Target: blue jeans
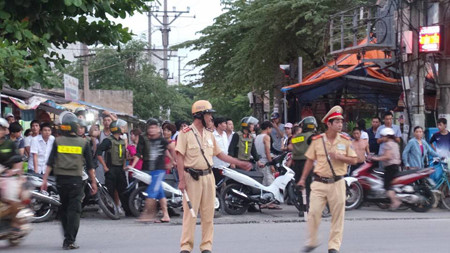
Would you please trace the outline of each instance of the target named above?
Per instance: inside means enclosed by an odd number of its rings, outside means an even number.
[[[154,170],[149,172],[152,177],[152,180],[146,191],[148,196],[146,197],[148,198],[160,200],[159,199],[165,198],[165,194],[162,186],[162,182],[164,179],[165,174],[165,170]]]

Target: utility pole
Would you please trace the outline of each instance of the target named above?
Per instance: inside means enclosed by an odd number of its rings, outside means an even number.
[[[81,55],[77,56],[74,57],[77,58],[83,58],[82,62],[83,66],[83,98],[85,102],[88,102],[89,98],[89,57],[91,56],[95,56],[95,54],[89,54],[89,50],[86,44],[83,43],[80,45]]]
[[[181,84],[181,60],[187,58],[187,56],[178,56],[178,84]]]
[[[440,91],[438,94],[441,96],[437,97],[438,101],[438,107],[439,117],[443,117],[447,119],[448,122],[450,122],[450,10],[448,1],[441,0],[439,8],[439,16],[440,24],[442,24],[442,29],[441,34],[443,34],[442,45],[443,43],[443,50],[441,59],[439,61],[439,87]]]
[[[408,98],[406,106],[407,107],[404,113],[405,120],[403,132],[405,137],[408,136],[411,130],[414,126],[425,126],[425,113],[424,94],[425,78],[426,76],[425,63],[419,51],[419,28],[423,25],[423,21],[419,18],[424,12],[423,6],[424,2],[419,0],[409,3],[406,1],[400,1],[404,8],[401,10],[406,18],[400,17],[398,18],[397,22],[402,22],[403,30],[404,31],[412,30],[412,53],[403,57],[404,65],[405,92]]]
[[[148,59],[150,64],[152,64],[152,29],[152,24],[151,20],[152,18],[152,14],[151,14],[153,6],[151,4],[149,7],[149,12],[147,13],[148,19],[148,54]]]
[[[162,60],[163,62],[163,78],[167,80],[169,79],[168,68],[168,61],[170,60],[169,51],[169,32],[171,31],[170,26],[174,21],[182,15],[190,12],[190,8],[188,6],[186,11],[176,11],[176,9],[174,6],[172,11],[168,11],[168,7],[167,0],[164,1],[163,11],[155,10],[150,9],[150,15],[154,17],[162,26],[160,30],[162,34],[163,54]],[[159,17],[158,18],[158,13],[162,13],[163,17],[161,21]],[[151,34],[151,28],[149,28],[149,34]],[[151,22],[149,19],[149,26],[151,26]],[[151,38],[148,40],[151,41]],[[152,51],[151,49],[150,47],[150,51]],[[192,17],[195,18],[195,16]]]

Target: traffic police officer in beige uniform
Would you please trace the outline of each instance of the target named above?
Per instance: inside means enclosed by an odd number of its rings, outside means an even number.
[[[236,165],[249,171],[252,166],[250,163],[238,160],[227,155],[221,150],[217,144],[212,132],[205,128],[211,123],[213,118],[212,114],[214,111],[211,104],[205,100],[198,100],[192,106],[192,114],[194,118],[193,124],[183,129],[178,136],[176,148],[177,156],[177,167],[179,174],[179,188],[182,192],[186,190],[187,194],[190,199],[195,215],[200,211],[201,215],[202,239],[200,249],[202,253],[208,253],[212,252],[213,234],[214,203],[215,201],[215,180],[210,166],[213,162],[212,157],[216,156],[223,161]],[[189,207],[184,197],[183,202],[183,211],[184,209],[182,232],[180,244],[181,248],[181,253],[190,253],[193,249],[196,218],[191,215]]]
[[[308,215],[308,228],[309,232],[308,239],[304,252],[312,252],[319,244],[317,237],[318,229],[321,219],[322,212],[326,203],[328,202],[332,217],[332,221],[328,247],[328,253],[338,253],[342,242],[345,210],[346,190],[345,181],[343,178],[347,171],[348,164],[356,164],[357,160],[357,156],[351,145],[351,139],[341,133],[343,125],[342,107],[338,106],[334,106],[321,121],[327,125],[327,131],[323,134],[314,136],[310,146],[305,154],[307,160],[305,164],[301,178],[297,185],[304,187],[306,179],[313,167],[313,163],[316,162],[313,172],[313,183],[311,184],[310,207]]]

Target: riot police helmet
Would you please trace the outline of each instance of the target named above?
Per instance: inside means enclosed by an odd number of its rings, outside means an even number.
[[[316,129],[318,125],[316,120],[315,117],[311,116],[308,116],[304,118],[299,122],[299,124],[305,132],[306,131],[311,131]]]
[[[78,125],[79,121],[77,117],[74,113],[68,111],[64,111],[66,112],[61,113],[59,117],[60,130],[66,133],[77,133]]]
[[[241,127],[243,128],[247,128],[251,124],[255,125],[258,124],[259,120],[252,116],[248,116],[241,119]]]

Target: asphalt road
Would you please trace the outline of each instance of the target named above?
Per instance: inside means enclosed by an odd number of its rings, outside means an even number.
[[[427,213],[417,213],[410,211],[390,212],[371,207],[364,208],[347,212],[345,224],[344,239],[341,252],[396,252],[450,252],[450,211],[434,209]],[[252,213],[240,216],[231,216],[225,215],[216,219],[214,249],[214,253],[267,252],[300,252],[306,237],[306,223],[296,215],[296,211],[292,207],[284,206],[284,210],[266,210],[262,213]],[[81,248],[75,252],[131,252],[135,253],[144,252],[179,252],[179,243],[181,228],[179,218],[174,218],[170,224],[139,224],[130,218],[124,218],[118,221],[107,220],[95,212],[89,212],[82,221],[77,241]],[[0,242],[0,252],[61,252],[62,236],[60,225],[57,221],[34,224],[34,230],[18,248],[9,248],[5,241]],[[321,246],[314,252],[327,252],[327,242],[330,219],[324,219],[320,227]],[[196,228],[196,247],[193,252],[199,252],[198,247],[201,235],[200,226]]]

